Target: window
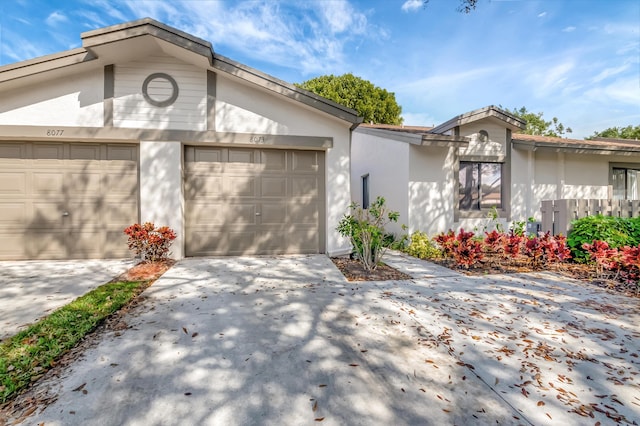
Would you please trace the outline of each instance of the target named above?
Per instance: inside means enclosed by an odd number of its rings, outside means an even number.
[[[459,175],[459,209],[468,211],[489,209],[493,207],[500,209],[502,208],[502,163],[460,162]]]
[[[369,205],[369,174],[368,174],[361,176],[362,182],[362,208],[364,209],[368,209]]]
[[[613,187],[613,199],[622,200],[640,200],[640,189],[639,185],[640,177],[640,169],[622,168],[614,167],[612,170],[612,178],[611,182]]]

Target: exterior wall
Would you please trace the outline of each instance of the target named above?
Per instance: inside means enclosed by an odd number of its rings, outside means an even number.
[[[454,178],[456,157],[454,148],[450,148],[411,146],[410,153],[409,198],[409,227],[408,232],[421,231],[431,236],[449,229],[454,225],[455,182]]]
[[[99,70],[75,74],[61,78],[2,93],[0,97],[0,125],[89,126],[94,127],[103,126],[103,71],[101,67]]]
[[[215,130],[222,133],[226,132],[256,134],[269,134],[332,137],[334,146],[326,150],[325,164],[326,190],[326,250],[329,255],[345,253],[351,249],[348,240],[340,236],[335,229],[351,203],[350,180],[350,156],[351,132],[347,123],[321,114],[314,110],[293,101],[275,96],[270,92],[228,77],[222,74],[217,74],[217,81],[215,111]]]
[[[487,119],[460,126],[460,136],[466,136],[472,138],[468,147],[460,149],[460,155],[463,156],[467,155],[471,156],[502,155],[506,155],[506,131],[505,127],[491,122]],[[489,133],[489,141],[481,143],[478,138],[478,132],[483,129]]]
[[[207,87],[206,76],[206,70],[191,65],[169,56],[150,56],[141,61],[136,61],[115,65],[115,76],[113,110],[113,123],[115,127],[192,130],[206,130]],[[145,80],[149,75],[157,72],[166,73],[175,79],[179,88],[179,95],[175,102],[167,107],[157,107],[149,104],[142,95],[142,87]],[[163,80],[157,80],[155,89],[160,95],[167,93],[162,99],[169,95],[170,87],[163,88]],[[153,82],[149,86],[149,91],[153,90]]]
[[[183,149],[181,142],[141,141],[140,146],[140,223],[153,222],[158,226],[168,226],[176,232],[177,237],[172,246],[172,258],[179,259],[184,256],[184,202],[182,178],[182,155]]]
[[[351,153],[352,157],[351,176],[352,199],[362,206],[362,190],[361,177],[369,173],[369,199],[372,203],[378,196],[384,197],[389,210],[400,212],[399,222],[389,224],[387,230],[398,235],[404,232],[401,227],[403,223],[409,226],[409,200],[407,191],[409,179],[409,144],[365,134],[355,131],[353,137]]]

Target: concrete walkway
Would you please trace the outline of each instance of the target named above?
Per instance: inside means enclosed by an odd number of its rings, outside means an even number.
[[[0,261],[0,340],[10,337],[33,322],[82,295],[117,276],[134,265],[137,261],[129,260],[85,260],[63,261]]]
[[[325,256],[214,258],[187,259],[179,262],[143,294],[145,300],[125,318],[127,330],[109,333],[59,378],[48,378],[38,385],[57,400],[35,413],[23,424],[69,425],[272,424],[388,425],[497,424],[608,424],[615,415],[632,422],[640,419],[639,365],[640,311],[637,300],[614,295],[579,283],[564,283],[551,274],[469,277],[398,254],[391,254],[387,262],[414,276],[414,280],[349,284]]]

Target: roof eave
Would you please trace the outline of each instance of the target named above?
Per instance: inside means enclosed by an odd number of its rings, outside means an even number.
[[[362,122],[362,117],[359,117],[356,111],[308,91],[252,68],[239,63],[219,54],[214,54],[213,69],[224,72],[260,86],[266,89],[297,101],[348,122],[352,124],[352,129]]]
[[[493,105],[491,105],[486,107],[468,112],[457,116],[433,128],[429,133],[442,133],[450,130],[456,127],[486,118],[493,117],[506,123],[512,130],[523,129],[526,127],[526,122],[523,120]]]
[[[445,147],[467,147],[469,144],[469,139],[465,137],[442,135],[424,134],[398,131],[398,130],[379,129],[366,127],[359,127],[354,131],[361,133],[411,144],[418,146]]]
[[[586,154],[611,155],[615,154],[622,155],[640,155],[640,147],[631,147],[613,146],[601,147],[584,144],[567,144],[552,142],[526,141],[513,139],[512,143],[515,148],[525,151],[535,151],[540,148],[549,149],[558,152],[566,152]]]

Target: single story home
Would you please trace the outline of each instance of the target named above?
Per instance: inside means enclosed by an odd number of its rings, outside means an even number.
[[[336,226],[351,202],[350,181],[350,149],[352,130],[361,121],[356,112],[215,53],[211,43],[148,18],[82,33],[82,47],[0,67],[0,259],[116,258],[129,256],[123,229],[133,223],[150,221],[173,228],[178,236],[172,248],[174,257],[214,255],[295,253],[339,253],[349,251],[349,242],[336,232]]]
[[[352,163],[351,184],[354,201],[365,205],[378,196],[384,196],[390,209],[400,211],[400,222],[390,227],[392,232],[401,233],[400,223],[408,225],[408,233],[418,230],[432,235],[452,229],[481,230],[492,223],[486,217],[496,213],[504,227],[514,221],[541,220],[541,201],[546,200],[575,199],[640,199],[640,141],[618,139],[580,140],[527,135],[521,133],[526,123],[519,118],[495,106],[489,106],[460,115],[434,127],[397,126],[362,124],[353,132],[351,158]]]

